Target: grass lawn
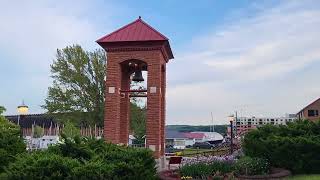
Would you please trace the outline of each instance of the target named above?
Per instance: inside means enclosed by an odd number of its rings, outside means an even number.
[[[186,149],[182,150],[183,154],[188,155],[197,154],[198,153],[209,152],[213,150],[211,149],[193,149],[189,148],[191,149]]]
[[[313,175],[296,175],[288,178],[287,180],[320,180],[320,174],[317,174]]]

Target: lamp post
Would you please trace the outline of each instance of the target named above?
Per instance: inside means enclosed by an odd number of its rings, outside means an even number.
[[[230,137],[231,135],[230,142],[231,143],[230,148],[231,154],[233,154],[233,120],[230,120]]]
[[[231,115],[229,116],[230,128],[230,144],[231,142],[230,147],[230,151],[232,155],[233,152],[233,122],[235,117],[233,116],[235,115]]]

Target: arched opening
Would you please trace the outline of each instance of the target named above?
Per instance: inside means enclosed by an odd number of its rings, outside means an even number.
[[[129,123],[129,131],[128,144],[132,146],[145,147],[145,142],[147,111],[147,80],[148,78],[147,63],[141,60],[131,59],[121,62],[121,68],[123,79],[122,77],[121,97],[126,99],[122,101],[129,101],[129,107],[128,111],[129,111],[128,117]]]

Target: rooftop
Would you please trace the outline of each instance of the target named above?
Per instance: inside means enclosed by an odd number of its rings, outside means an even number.
[[[131,23],[103,37],[96,41],[99,43],[110,42],[118,42],[139,41],[166,41],[169,39],[163,35],[145,22],[139,17],[138,19]]]

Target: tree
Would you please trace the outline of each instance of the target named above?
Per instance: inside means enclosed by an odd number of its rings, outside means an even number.
[[[11,162],[15,161],[15,156],[20,153],[25,152],[26,148],[25,144],[20,134],[20,127],[8,121],[2,114],[5,110],[5,108],[1,106],[0,107],[0,163],[0,172],[2,172],[4,168],[5,167]]]
[[[44,134],[44,129],[41,127],[37,125],[34,127],[33,137],[35,138],[39,138],[43,136]]]
[[[105,88],[105,83],[104,79],[106,76],[106,57],[104,51],[101,49],[94,50],[93,52],[86,51],[79,45],[72,45],[74,46],[69,46],[63,49],[58,49],[57,52],[56,58],[51,66],[51,71],[53,80],[53,84],[49,89],[47,98],[45,99],[45,103],[42,107],[49,111],[47,112],[53,115],[58,119],[65,121],[72,121],[75,125],[80,126],[94,125],[103,126],[104,112],[104,104],[105,100],[104,96]],[[144,117],[145,115],[139,106],[132,104],[133,108],[131,108],[131,121],[134,121],[131,129],[139,134],[144,134],[145,129],[143,124],[145,121]],[[141,88],[141,84],[134,84],[134,86]]]
[[[62,130],[62,134],[64,137],[74,139],[75,137],[80,136],[80,132],[79,128],[76,127],[73,123],[69,121],[65,121],[64,124],[64,126]]]
[[[144,107],[141,108],[137,103],[133,102],[132,101],[130,108],[131,112],[130,121],[130,128],[134,130],[134,134],[138,141],[140,141],[140,143],[143,143],[143,139],[142,139],[145,134],[146,130],[146,124],[145,126],[146,120],[146,108]]]
[[[84,50],[78,44],[57,50],[56,58],[51,66],[51,70],[53,81],[53,85],[49,87],[48,94],[43,107],[50,113],[57,113],[61,115],[68,115],[65,117],[74,121],[83,121],[78,123],[103,125],[104,101],[104,97],[105,85],[104,80],[106,73],[105,67],[106,65],[106,59],[104,51],[100,49],[89,52]]]

